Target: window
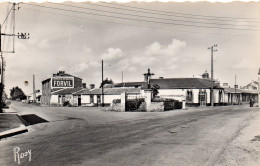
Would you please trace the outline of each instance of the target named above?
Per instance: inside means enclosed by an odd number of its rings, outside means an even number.
[[[193,102],[193,94],[192,90],[187,90],[186,95],[186,102]]]
[[[92,95],[90,95],[90,103],[94,103],[94,96]]]

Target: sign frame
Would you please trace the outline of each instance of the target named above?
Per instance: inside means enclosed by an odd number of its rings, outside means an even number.
[[[56,88],[64,88],[62,89],[67,88],[74,88],[75,86],[74,77],[64,76],[55,76],[57,77],[52,77],[51,80],[50,84],[51,82],[51,89]],[[53,82],[55,79],[60,80],[58,79],[62,80],[63,79],[67,81],[71,81],[72,82],[72,86],[55,86],[54,87]]]

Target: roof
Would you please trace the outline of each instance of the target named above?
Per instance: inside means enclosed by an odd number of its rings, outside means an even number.
[[[72,77],[77,78],[82,80],[83,79],[78,77],[65,73],[61,73],[63,74],[60,74],[53,77],[65,77],[63,76],[68,77]]]
[[[258,94],[258,90],[254,90],[244,89],[240,89],[242,93],[256,94]]]
[[[127,92],[125,93],[132,94],[130,93],[134,94],[138,94],[140,93],[140,89],[138,88],[110,88],[106,90],[105,93],[105,94],[114,95],[118,95],[122,93],[123,92]]]
[[[60,77],[64,76],[67,77],[65,76],[69,77],[73,77],[78,79],[82,79],[81,80],[83,79],[78,77],[65,73],[56,73],[58,74],[53,74],[53,77]],[[42,83],[46,82],[51,80],[51,78],[50,78],[43,80]]]
[[[227,93],[239,93],[239,95],[242,91],[240,89],[230,88],[224,88],[224,91]]]
[[[212,84],[212,82],[210,79],[196,78],[165,78],[161,79],[151,79],[150,82],[151,86],[154,85],[159,85],[160,87],[160,89],[207,89],[211,88]],[[224,89],[218,84],[214,83],[214,89]]]
[[[123,92],[125,92],[129,94],[138,94],[140,93],[140,89],[138,88],[104,88],[104,94],[107,95],[119,95]],[[100,88],[98,89],[94,89],[90,90],[86,89],[83,89],[75,93],[72,94],[76,95],[82,95],[97,94],[101,95],[102,93],[102,89]]]
[[[49,78],[42,81],[42,83],[43,83],[47,82],[51,80],[51,78]]]
[[[81,90],[83,88],[66,88],[64,89],[63,89],[53,92],[52,95],[67,95],[72,94],[76,92]]]
[[[145,86],[146,82],[124,82],[122,83],[118,83],[113,86],[115,87],[141,87]]]

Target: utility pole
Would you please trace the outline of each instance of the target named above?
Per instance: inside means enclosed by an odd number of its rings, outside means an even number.
[[[16,3],[13,3],[13,4],[12,8],[11,8],[1,26],[1,23],[0,26],[0,48],[1,64],[1,76],[0,93],[0,112],[4,112],[2,110],[3,103],[2,98],[4,90],[4,80],[5,62],[3,57],[3,53],[15,53],[15,36],[17,36],[19,40],[20,39],[29,39],[29,32],[28,34],[24,33],[18,33],[18,35],[15,35],[15,17]],[[13,50],[11,51],[6,51],[2,50],[2,35],[4,36],[8,36],[13,37]],[[2,27],[6,22],[11,12],[12,11],[13,30],[13,33],[11,34],[2,33]],[[18,8],[19,10],[19,7]]]
[[[104,90],[103,85],[104,87],[104,83],[103,80],[104,82],[103,75],[103,59],[102,61],[102,84],[101,82],[102,90],[102,107],[104,107]]]
[[[237,85],[236,84],[236,80],[237,76],[235,74],[235,87],[234,85],[235,90],[235,94],[236,98],[235,97],[236,101],[234,102],[238,102],[238,96],[236,92]]]
[[[123,69],[122,71],[122,84],[123,82]]]
[[[210,94],[211,98],[210,101],[211,99],[210,103],[211,101],[211,106],[214,106],[214,88],[213,90],[214,86],[214,74],[213,76],[214,72],[213,55],[213,51],[214,52],[218,51],[213,48],[218,46],[216,45],[212,45],[214,46],[209,46],[211,47],[207,48],[211,50],[211,89]]]
[[[2,35],[1,30],[2,28],[0,23],[0,54],[2,63],[1,68],[1,77],[0,92],[0,113],[2,113],[3,112],[2,107],[3,104],[2,103],[3,89],[4,89],[2,80],[3,74],[3,59],[1,45],[1,41],[2,41],[1,37]]]
[[[33,75],[33,101],[36,101],[36,96],[35,83],[35,75]]]
[[[260,107],[260,69],[259,67],[258,76],[258,107]]]

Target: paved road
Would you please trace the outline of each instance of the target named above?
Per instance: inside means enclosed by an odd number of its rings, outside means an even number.
[[[32,157],[30,162],[27,155],[20,159],[20,165],[47,165],[58,165],[115,166],[132,165],[157,166],[161,165],[174,166],[185,166],[189,165],[194,166],[232,165],[255,166],[260,165],[260,140],[258,136],[260,135],[260,109],[246,106],[233,106],[209,108],[193,108],[188,110],[146,113],[142,112],[134,112],[130,113],[126,112],[106,112],[102,111],[98,108],[79,108],[39,107],[16,102],[12,103],[10,111],[15,111],[21,114],[37,114],[50,122],[33,125],[28,128],[30,132],[0,141],[0,165],[19,165],[14,160],[14,155],[13,148],[19,147],[21,153],[31,149]]]

